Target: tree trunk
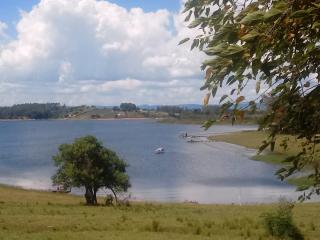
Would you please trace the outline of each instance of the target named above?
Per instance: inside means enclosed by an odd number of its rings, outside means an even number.
[[[114,188],[110,188],[110,189],[112,192],[115,198],[116,204],[118,204],[118,199],[116,193],[113,189]]]
[[[94,188],[93,193],[93,201],[95,206],[97,203],[97,196],[96,196],[98,189],[96,188]]]
[[[85,189],[86,190],[85,194],[86,204],[89,205],[93,205],[95,204],[94,199],[95,201],[94,196],[94,195],[91,187],[86,186]]]

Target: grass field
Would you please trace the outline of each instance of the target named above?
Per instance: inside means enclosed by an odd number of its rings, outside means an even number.
[[[266,234],[262,221],[261,215],[274,209],[274,205],[247,205],[243,206],[229,205],[166,204],[154,203],[134,203],[128,207],[107,207],[103,206],[91,207],[83,205],[83,197],[45,192],[23,190],[4,186],[0,186],[0,240],[13,239],[51,240],[60,239],[76,240],[85,239],[135,239],[139,240],[146,239],[151,240],[168,239],[218,239],[223,240],[236,239],[273,239]],[[320,204],[299,204],[294,209],[294,221],[307,239],[319,239],[320,231]]]

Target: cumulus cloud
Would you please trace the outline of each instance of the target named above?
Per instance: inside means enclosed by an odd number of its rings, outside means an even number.
[[[0,39],[7,36],[5,32],[8,27],[6,23],[5,25],[5,23],[0,21]]]
[[[197,51],[190,52],[188,44],[178,47],[177,43],[186,36],[197,34],[186,28],[183,22],[183,16],[164,10],[160,10],[153,12],[144,12],[141,8],[126,9],[120,6],[105,1],[89,0],[43,0],[29,12],[21,12],[21,18],[16,26],[17,34],[16,38],[5,43],[0,41],[0,88],[3,105],[21,102],[41,101],[57,101],[69,104],[116,104],[125,100],[140,103],[168,103],[199,102],[202,94],[199,90],[201,83],[201,72],[199,67],[203,56]],[[0,39],[5,36],[6,24],[0,22]]]

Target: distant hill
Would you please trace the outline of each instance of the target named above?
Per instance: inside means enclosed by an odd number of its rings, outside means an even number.
[[[202,105],[198,104],[179,104],[177,105],[168,105],[170,106],[174,106],[179,107],[184,109],[189,110],[201,109],[202,107]],[[156,110],[160,107],[165,106],[169,106],[167,105],[154,105],[142,104],[144,105],[139,105],[137,106],[141,109],[150,110]]]

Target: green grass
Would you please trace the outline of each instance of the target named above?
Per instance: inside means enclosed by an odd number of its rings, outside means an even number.
[[[297,186],[298,188],[302,188],[312,185],[313,181],[312,179],[311,179],[307,176],[303,176],[301,177],[297,177],[288,179],[287,181],[289,184]]]
[[[252,160],[261,161],[268,163],[275,164],[283,164],[283,162],[288,156],[289,155],[278,153],[274,153],[270,152],[266,154],[264,154],[256,155],[251,158]]]
[[[211,140],[227,142],[233,144],[235,144],[243,146],[248,148],[257,149],[259,148],[263,140],[265,140],[268,136],[268,132],[256,131],[240,131],[242,132],[237,132],[219,135],[214,136],[210,137]],[[279,135],[277,137],[274,152],[277,153],[287,155],[295,155],[299,153],[301,149],[301,141],[296,139],[294,136],[286,135]],[[288,144],[288,148],[286,150],[281,147],[281,143],[285,138],[289,138]]]
[[[262,222],[261,215],[274,209],[274,205],[247,205],[243,206],[229,205],[166,204],[154,203],[134,203],[128,207],[107,207],[103,206],[91,207],[83,205],[83,197],[36,191],[29,191],[0,185],[0,239],[30,239],[35,240],[52,239],[68,239],[72,240],[87,239],[134,239],[141,240],[146,239],[151,240],[166,239],[218,239],[223,240],[236,239],[274,239],[267,236]],[[294,210],[294,220],[307,239],[318,239],[320,232],[320,204],[298,204]]]
[[[183,124],[200,125],[202,126],[207,120],[208,119],[207,116],[201,116],[197,118],[198,117],[189,117],[191,116],[183,118],[178,118],[168,117],[158,120],[159,123],[176,124]],[[249,119],[241,122],[237,122],[236,125],[249,125],[256,124],[258,123],[254,120]],[[231,127],[232,122],[228,120],[226,120],[222,122],[216,122],[215,125],[230,125]]]
[[[301,140],[297,140],[294,136],[286,135],[279,135],[277,137],[274,152],[272,152],[268,149],[263,152],[262,154],[254,156],[252,159],[254,160],[263,161],[268,163],[277,164],[283,164],[283,161],[289,156],[295,155],[299,153],[302,149],[301,144]],[[208,139],[215,141],[220,141],[229,143],[243,146],[249,148],[255,149],[259,149],[259,148],[262,143],[268,136],[268,132],[256,131],[240,131],[242,132],[237,132],[219,135],[212,136]],[[282,141],[286,138],[288,138],[288,148],[284,149],[281,145]]]

